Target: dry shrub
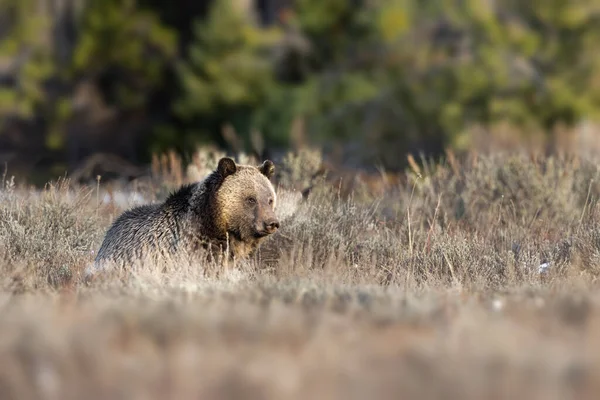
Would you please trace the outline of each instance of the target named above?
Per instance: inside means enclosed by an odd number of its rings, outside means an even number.
[[[230,266],[202,265],[182,259],[144,260],[124,270],[110,270],[86,285],[80,278],[113,218],[127,207],[127,203],[103,203],[104,187],[74,187],[62,181],[37,191],[4,184],[0,193],[0,284],[3,290],[0,294],[0,398],[273,398],[462,398],[596,398],[600,373],[600,355],[596,350],[600,324],[600,299],[595,291],[600,264],[599,164],[595,161],[560,156],[543,158],[522,154],[469,155],[460,159],[450,154],[445,162],[415,161],[403,180],[385,186],[382,192],[371,192],[357,180],[354,194],[347,197],[326,178],[314,179],[318,154],[306,151],[289,155],[281,168],[278,210],[283,226],[251,260]],[[163,198],[168,183],[147,187],[143,198]],[[197,179],[182,162],[172,161],[182,181]],[[208,171],[218,154],[193,160],[199,171]],[[305,200],[296,189],[308,183],[313,187]]]
[[[16,190],[12,187],[5,187],[2,193],[2,201],[0,205],[0,239],[3,262],[1,264],[4,273],[27,280],[31,285],[63,285],[70,282],[73,278],[92,257],[91,253],[95,250],[95,245],[101,237],[102,232],[99,228],[99,219],[97,210],[93,205],[93,190],[87,189],[71,190],[68,181],[59,181],[47,185],[43,191]]]
[[[305,398],[364,398],[367,394],[379,398],[435,399],[526,398],[540,399],[593,398],[600,375],[597,350],[585,345],[597,340],[600,315],[597,294],[540,291],[510,298],[502,296],[466,299],[457,293],[432,292],[418,296],[401,291],[361,290],[306,283],[215,286],[191,294],[166,288],[161,295],[81,289],[78,296],[25,296],[12,300],[0,317],[0,396],[7,399],[70,398],[216,398],[298,399]]]
[[[556,277],[572,271],[582,271],[594,279],[598,267],[589,237],[597,230],[597,202],[600,197],[600,188],[597,183],[598,166],[590,161],[561,157],[536,158],[524,154],[480,156],[472,154],[460,163],[454,157],[451,162],[436,164],[424,162],[418,171],[407,171],[407,184],[391,187],[383,197],[340,198],[335,186],[322,182],[313,189],[309,198],[282,227],[281,232],[265,245],[261,252],[268,259],[278,258],[273,252],[284,258],[275,269],[284,274],[306,270],[333,271],[334,280],[409,285],[455,284],[495,289],[525,282],[534,283],[542,279],[537,268],[544,262],[551,262],[550,274]]]
[[[553,266],[548,274],[556,277],[576,270],[595,278],[598,268],[598,220],[597,202],[600,197],[597,164],[579,159],[562,157],[537,158],[520,154],[498,155],[489,156],[471,155],[460,162],[454,157],[441,164],[423,163],[408,171],[406,183],[389,187],[383,196],[377,197],[364,192],[358,197],[341,197],[337,187],[324,180],[314,181],[309,197],[304,200],[298,191],[286,185],[278,186],[279,202],[277,211],[282,221],[282,229],[266,243],[248,268],[252,273],[273,272],[278,276],[316,273],[349,283],[428,286],[454,284],[495,289],[521,282],[538,282],[538,265],[549,261]],[[27,265],[34,273],[36,282],[43,278],[56,283],[69,280],[93,259],[93,251],[97,248],[108,225],[127,205],[103,204],[101,188],[72,188],[67,181],[49,185],[42,192],[5,187],[1,206],[0,245],[8,265]],[[308,179],[319,163],[314,160],[318,153],[306,151],[287,156],[288,164],[281,165],[283,180]],[[211,153],[196,160],[208,160],[220,156]]]

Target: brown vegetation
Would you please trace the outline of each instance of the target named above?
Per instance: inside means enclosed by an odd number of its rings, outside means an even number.
[[[289,157],[277,178],[281,231],[268,240],[255,259],[228,269],[219,280],[206,275],[199,265],[146,263],[128,271],[113,271],[87,286],[80,280],[112,219],[132,203],[133,197],[110,195],[103,186],[75,187],[65,181],[49,185],[41,192],[18,186],[6,176],[0,194],[0,303],[0,397],[4,399],[197,398],[299,399],[310,398],[399,398],[514,399],[597,398],[600,379],[600,355],[596,349],[600,330],[600,297],[596,292],[600,263],[600,168],[597,160],[564,156],[543,157],[515,153],[447,158],[445,163],[434,164],[415,158],[405,176],[376,187],[357,178],[348,197],[342,196],[339,185],[315,174],[303,157]],[[144,195],[145,201],[164,197],[173,183],[163,180],[130,187],[123,193]],[[184,168],[172,159],[172,170],[202,171],[211,156],[199,154],[194,168]],[[309,180],[312,188],[306,200],[289,188]],[[183,171],[181,181],[191,178]]]

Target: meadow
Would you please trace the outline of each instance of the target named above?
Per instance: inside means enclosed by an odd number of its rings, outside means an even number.
[[[4,175],[0,196],[0,399],[301,399],[312,398],[342,399],[593,399],[600,393],[600,292],[596,291],[600,265],[600,160],[572,155],[526,153],[470,153],[460,157],[449,154],[440,162],[410,158],[411,168],[401,175],[322,174],[320,152],[308,149],[287,155],[277,166],[278,210],[282,227],[251,260],[219,270],[212,266],[149,262],[124,271],[109,271],[90,283],[83,282],[83,271],[91,263],[108,226],[120,212],[136,204],[160,200],[181,182],[199,179],[216,165],[217,154],[199,152],[190,165],[169,158],[156,158],[151,179],[120,185],[101,182],[77,185],[63,178],[38,191]]]

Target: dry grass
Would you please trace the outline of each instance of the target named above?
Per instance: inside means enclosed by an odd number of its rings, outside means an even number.
[[[205,274],[200,265],[143,263],[128,271],[112,271],[87,286],[80,279],[111,220],[130,204],[166,195],[169,181],[184,182],[206,168],[214,156],[197,156],[192,167],[172,158],[163,160],[165,167],[154,172],[166,181],[109,193],[103,185],[76,188],[63,181],[37,192],[5,180],[0,193],[0,305],[0,399],[134,399],[197,398],[302,399],[306,398],[531,399],[597,398],[600,387],[600,300],[596,282],[600,269],[600,168],[597,160],[561,157],[538,158],[524,155],[469,156],[458,161],[451,153],[444,164],[415,163],[401,184],[382,184],[383,195],[372,192],[372,182],[355,181],[351,197],[341,196],[338,184],[314,178],[319,166],[313,151],[287,157],[279,178],[281,231],[262,248],[256,258],[220,274],[218,279]],[[314,185],[308,200],[300,203],[300,195],[289,188],[308,184]],[[543,262],[550,266],[541,273],[538,268]]]

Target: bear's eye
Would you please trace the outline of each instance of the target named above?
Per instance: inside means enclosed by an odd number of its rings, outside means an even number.
[[[257,201],[256,198],[252,197],[249,197],[246,199],[247,203],[252,204],[256,204]]]
[[[273,198],[269,199],[269,205],[272,205],[273,203],[273,199],[271,199]]]

